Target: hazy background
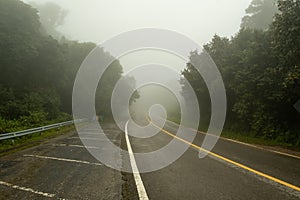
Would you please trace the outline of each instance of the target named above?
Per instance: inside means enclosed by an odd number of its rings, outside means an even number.
[[[180,32],[192,38],[201,44],[208,42],[216,32],[221,36],[230,36],[237,32],[240,26],[241,19],[245,14],[245,9],[250,5],[250,0],[162,0],[104,0],[24,0],[26,2],[32,1],[41,4],[48,2],[54,2],[68,11],[68,14],[65,20],[65,24],[59,27],[59,30],[65,34],[70,39],[82,41],[90,41],[98,43],[124,31],[145,27],[164,28]]]
[[[72,119],[72,91],[77,72],[83,60],[96,45],[120,33],[146,27],[168,29],[185,35],[202,45],[214,61],[220,71],[226,89],[227,103],[227,113],[225,129],[229,135],[240,137],[259,138],[269,144],[300,147],[299,122],[300,115],[294,106],[299,100],[300,66],[299,1],[291,0],[254,0],[250,1],[216,0],[197,1],[143,0],[108,0],[104,2],[100,0],[26,0],[34,9],[19,0],[1,0],[0,5],[0,123],[0,133],[6,133]],[[184,60],[166,52],[153,50],[135,51],[120,58],[109,53],[107,49],[99,49],[99,60],[117,59],[109,67],[99,82],[95,98],[97,115],[105,116],[107,120],[112,117],[110,98],[116,82],[121,78],[125,91],[138,87],[142,81],[158,78],[173,88],[176,84],[179,92],[188,102],[192,97],[186,93],[187,83],[191,85],[197,96],[201,113],[201,118],[204,122],[200,129],[204,131],[209,123],[211,112],[211,103],[206,84],[195,68],[194,63],[206,69],[205,59],[200,49],[195,50],[191,47]],[[129,103],[135,102],[143,105],[158,102],[164,103],[169,97],[163,93],[161,88],[142,88],[140,93],[135,93]],[[143,69],[143,73],[136,74],[132,77],[126,76],[126,72],[134,67],[151,63],[157,63],[168,66],[175,70],[174,76],[169,72],[161,72],[153,68]],[[86,85],[96,74],[92,72],[84,82],[81,91],[92,90]],[[78,115],[82,118],[91,118],[87,108],[83,107]],[[82,94],[79,102],[87,101],[86,95]],[[179,115],[174,114],[174,120],[179,121]],[[119,102],[124,102],[124,98],[119,97]],[[181,81],[184,77],[188,81]]]
[[[69,39],[85,42],[93,42],[99,44],[115,35],[138,28],[151,27],[169,29],[186,35],[201,45],[208,43],[215,34],[222,36],[229,37],[237,33],[240,27],[242,17],[245,16],[245,10],[249,5],[252,0],[189,0],[187,1],[179,0],[110,0],[29,0],[25,0],[25,2],[33,2],[40,5],[49,2],[54,2],[67,12],[62,24],[55,28]],[[118,58],[123,68],[124,74],[135,67],[147,63],[159,63],[170,67],[178,73],[177,77],[168,76],[168,74],[164,74],[165,82],[178,81],[181,75],[181,71],[185,68],[188,61],[166,52],[154,50],[139,50]],[[169,99],[161,93],[154,95],[152,89],[139,90],[140,98],[136,104],[140,108],[139,102],[144,105],[146,99],[150,99],[151,96],[162,99]],[[134,77],[137,85],[149,74]],[[177,89],[180,90],[179,83]],[[153,99],[148,101],[154,102]]]

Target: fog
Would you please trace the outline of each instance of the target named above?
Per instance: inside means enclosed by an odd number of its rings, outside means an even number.
[[[150,108],[154,105],[161,105],[164,110],[165,114],[170,118],[170,116],[173,117],[179,117],[180,119],[180,110],[179,103],[173,93],[166,88],[163,87],[158,85],[152,85],[149,85],[139,88],[138,93],[139,91],[140,98],[135,101],[130,107],[131,113],[134,119],[138,119],[137,122],[140,121],[145,121],[145,114],[147,114],[150,110]],[[157,114],[157,111],[153,111],[152,112]]]
[[[90,41],[99,43],[117,34],[127,31],[139,28],[146,27],[164,28],[180,32],[192,38],[201,44],[208,42],[215,33],[222,36],[230,36],[237,32],[239,28],[242,16],[245,15],[245,10],[250,3],[250,0],[189,0],[185,1],[181,0],[147,0],[111,0],[107,1],[101,0],[24,0],[26,3],[32,1],[39,4],[47,2],[54,2],[69,12],[64,23],[58,29],[71,39],[82,41]]]
[[[68,38],[73,40],[93,42],[99,44],[108,39],[121,33],[131,30],[148,27],[168,29],[181,33],[189,37],[201,45],[210,41],[214,34],[229,37],[235,34],[239,29],[242,17],[245,15],[245,10],[250,3],[250,0],[245,0],[241,1],[235,0],[190,0],[186,1],[180,0],[166,0],[162,1],[158,0],[147,1],[135,0],[111,0],[109,1],[97,0],[23,0],[26,2],[32,2],[36,4],[43,4],[48,2],[52,2],[63,8],[67,13],[63,23],[55,28]],[[174,56],[161,52],[149,51],[145,51],[132,53],[119,59],[125,72],[136,66],[150,61],[164,64],[170,66],[179,73],[184,68],[187,61]]]
[[[154,0],[150,1],[132,0],[112,0],[108,1],[96,0],[23,0],[32,5],[41,5],[48,2],[52,2],[60,6],[63,10],[63,15],[64,19],[51,31],[55,34],[59,33],[63,35],[68,39],[75,40],[82,42],[92,42],[100,44],[114,36],[127,31],[148,27],[166,29],[174,31],[185,35],[196,42],[201,46],[210,41],[215,34],[228,37],[234,35],[239,29],[242,17],[245,15],[245,10],[249,5],[251,0],[245,0],[241,1],[235,0],[190,0],[186,1],[180,0]],[[188,59],[181,58],[167,52],[147,49],[143,49],[129,53],[121,57],[117,57],[122,65],[124,76],[135,68],[148,63],[158,63],[164,66],[169,66],[176,74],[166,72],[160,73],[154,70],[142,73],[137,76],[132,76],[135,80],[138,86],[151,74],[157,76],[161,75],[161,80],[166,83],[173,82],[172,87],[177,91],[181,90],[181,86],[178,82],[181,76],[181,72],[186,66]],[[150,102],[163,104],[168,113],[178,113],[178,105],[171,100],[167,100],[170,94],[163,92],[160,88],[152,87],[139,90],[140,98],[133,105],[134,109],[140,111],[141,115],[144,115],[144,110],[149,108]],[[148,108],[142,109],[143,105]]]

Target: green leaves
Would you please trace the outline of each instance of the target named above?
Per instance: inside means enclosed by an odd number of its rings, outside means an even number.
[[[252,0],[251,4],[249,6],[246,10],[246,16],[243,17],[241,25],[241,28],[251,29],[266,30],[268,29],[270,24],[272,23],[274,15],[278,12],[277,6],[276,4],[277,0]]]
[[[254,0],[247,10],[248,13],[252,13],[251,20],[252,25],[241,29],[236,35],[230,39],[220,37],[216,35],[211,42],[204,46],[205,50],[209,53],[219,68],[221,72],[226,88],[228,104],[226,124],[226,128],[232,128],[239,127],[236,131],[250,134],[254,133],[258,137],[262,137],[266,139],[271,139],[299,146],[300,137],[299,133],[300,127],[299,123],[300,117],[299,113],[293,107],[300,97],[300,2],[293,0],[279,0],[278,5],[279,12],[275,16],[274,21],[271,25],[270,29],[266,31],[251,29],[261,27],[262,24],[258,21],[258,16],[268,15],[271,13],[265,13],[266,5],[273,1]],[[189,63],[182,74],[188,79],[199,97],[199,101],[202,101],[206,87],[198,76],[196,72]],[[191,53],[191,60],[200,55]],[[210,106],[207,100],[204,106]],[[210,113],[204,112],[205,115]],[[246,23],[243,18],[244,25]]]
[[[96,45],[92,43],[81,43],[65,39],[59,42],[43,32],[40,32],[40,20],[36,10],[30,6],[18,0],[0,0],[0,105],[0,133],[7,132],[20,128],[36,126],[50,121],[63,120],[69,117],[72,112],[72,93],[73,85],[77,71],[86,56]],[[110,115],[110,95],[114,85],[122,75],[122,65],[116,60],[106,72],[103,80],[101,80],[102,86],[98,93],[101,97],[97,104],[97,111],[104,115]],[[39,9],[43,24],[49,21],[49,30],[53,29],[62,23],[66,12],[53,4],[46,4]],[[98,53],[105,59],[111,58],[110,54],[103,51]]]

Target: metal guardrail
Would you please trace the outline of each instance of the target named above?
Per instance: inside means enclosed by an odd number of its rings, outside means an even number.
[[[29,129],[20,131],[12,132],[10,133],[0,134],[0,141],[3,140],[10,139],[14,138],[31,134],[48,130],[65,126],[69,125],[74,124],[74,121],[72,120],[70,121],[69,121],[53,124],[40,127],[34,128]],[[85,121],[83,120],[78,120],[81,121]]]

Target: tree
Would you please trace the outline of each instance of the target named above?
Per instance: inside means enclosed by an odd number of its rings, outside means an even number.
[[[280,64],[284,65],[293,66],[300,66],[300,25],[300,2],[296,0],[279,0],[278,3],[278,7],[280,12],[276,14],[274,22],[271,27],[271,31],[274,47],[278,56],[280,56],[279,59]]]
[[[29,6],[19,1],[11,0],[13,1],[0,0],[0,31],[1,29],[0,38],[0,66],[1,76],[0,83],[6,87],[14,87],[19,84],[17,80],[22,78],[23,70],[21,66],[28,65],[30,61],[36,57],[37,53],[37,46],[39,42],[40,34],[39,29],[40,25],[36,11]]]
[[[260,30],[248,28],[242,28],[235,36],[230,39],[220,37],[216,35],[208,44],[204,45],[205,50],[210,54],[219,68],[225,84],[228,101],[228,110],[225,128],[248,135],[270,139],[296,146],[300,146],[299,124],[300,116],[293,106],[298,100],[300,95],[300,8],[300,2],[293,0],[280,0],[278,3],[279,12],[275,15],[273,22],[268,30]],[[192,86],[197,94],[200,106],[204,107],[209,105],[203,96],[207,95],[205,86],[202,79],[197,74],[197,72],[189,62],[182,73]],[[194,61],[201,60],[201,54],[196,53],[192,53],[190,58]],[[263,1],[255,1],[257,4]],[[183,93],[185,88],[183,83]]]
[[[0,128],[0,133],[15,130],[19,128],[23,129],[52,121],[65,120],[70,117],[72,101],[72,90],[77,71],[84,59],[88,54],[96,45],[92,43],[82,43],[67,40],[59,41],[41,31],[41,23],[54,29],[61,25],[65,16],[65,10],[51,3],[41,6],[39,14],[35,9],[19,0],[0,0],[0,72],[0,125],[8,124]],[[100,111],[104,110],[106,114],[109,114],[108,109],[110,109],[109,103],[110,103],[108,94],[112,91],[115,83],[122,75],[122,67],[117,59],[107,71],[102,82],[103,84],[101,97],[104,97],[97,105]],[[99,55],[104,59],[110,59],[111,55],[103,50]]]
[[[195,51],[190,52],[189,62],[188,62],[186,67],[182,72],[182,74],[186,79],[194,90],[197,96],[198,102],[199,107],[201,116],[200,127],[206,129],[208,126],[211,114],[211,108],[210,110],[211,101],[210,103],[209,93],[206,84],[201,76],[193,64],[194,64],[198,67],[201,67],[205,69],[205,62],[202,61],[206,59],[206,58],[203,52],[198,52],[197,50]],[[182,95],[185,99],[188,105],[190,97],[188,92],[187,94],[185,91],[187,86],[187,82],[183,79],[180,81],[182,85]]]
[[[235,94],[233,90],[235,85],[234,80],[235,71],[237,63],[240,58],[236,51],[234,53],[234,49],[232,43],[228,38],[222,37],[215,35],[212,39],[208,44],[204,45],[204,48],[209,54],[212,58],[219,69],[222,75],[222,77],[226,84],[225,85],[227,100],[227,116],[226,121],[228,122],[232,122],[236,121],[236,117],[234,112],[233,114],[233,108],[235,101]]]
[[[300,129],[299,124],[300,117],[298,112],[294,109],[293,105],[298,101],[300,94],[300,24],[300,2],[296,0],[279,0],[278,3],[279,13],[275,15],[275,20],[271,27],[270,34],[271,34],[273,47],[275,54],[278,59],[275,72],[276,77],[281,77],[277,81],[277,87],[281,97],[278,101],[279,116],[281,120],[286,122],[286,126]],[[284,136],[290,140],[294,140],[300,143],[300,138],[296,131],[292,131],[288,135]]]
[[[272,22],[274,16],[278,11],[276,4],[277,0],[252,0],[251,4],[249,6],[246,10],[246,16],[242,17],[241,28],[267,30]]]
[[[58,40],[59,40],[63,37],[61,33],[57,30],[57,28],[64,24],[65,19],[68,13],[67,10],[66,10],[62,8],[58,5],[52,2],[47,2],[43,4],[38,4],[34,2],[30,2],[29,4],[38,10],[38,13],[40,21],[42,25],[41,29],[44,34],[50,35],[54,38]]]
[[[106,70],[103,74],[99,82],[97,91],[96,96],[96,110],[97,114],[108,117],[112,117],[111,106],[111,98],[114,87],[117,82],[122,76],[122,67],[119,62],[118,60],[114,60],[111,64]]]

